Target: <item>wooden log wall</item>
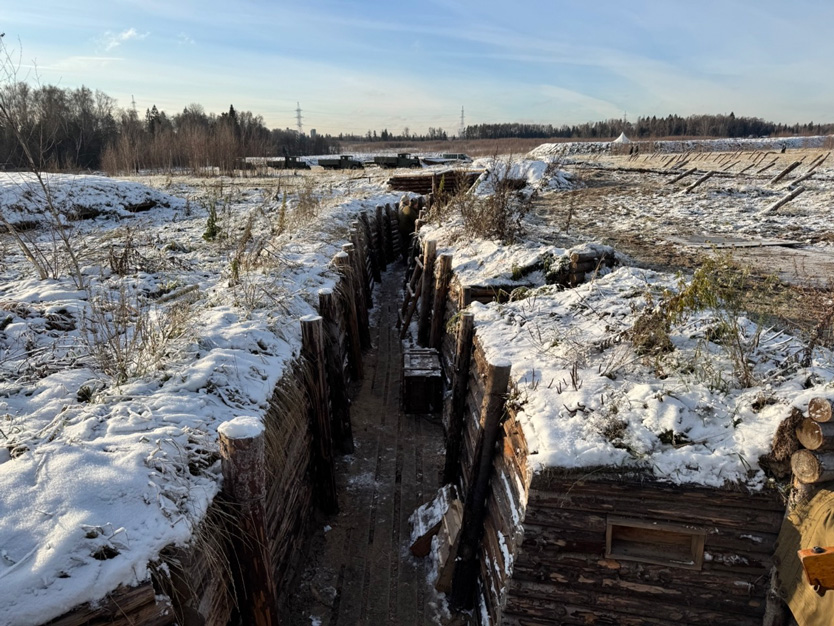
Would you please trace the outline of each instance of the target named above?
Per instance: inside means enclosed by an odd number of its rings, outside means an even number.
[[[513,570],[513,563],[522,541],[524,513],[531,476],[527,463],[528,448],[522,430],[515,418],[515,411],[509,406],[499,429],[499,437],[494,449],[491,475],[478,560],[478,603],[484,603],[492,624],[500,623]],[[459,457],[458,482],[463,500],[469,495],[478,440],[481,434],[481,408],[485,394],[485,378],[489,367],[476,331],[467,379]],[[443,313],[445,327],[454,327],[452,321],[459,318],[459,313],[472,299],[471,292],[453,278]],[[456,336],[455,332],[446,332],[440,343],[440,356],[449,390],[454,382]],[[448,404],[443,412],[447,441],[455,438],[450,428],[452,405]],[[451,473],[447,467],[444,474]]]
[[[235,508],[219,497],[210,507],[188,547],[165,547],[156,563],[151,563],[152,579],[135,587],[119,587],[98,603],[81,605],[50,622],[49,626],[88,626],[92,624],[165,626],[176,623],[221,626],[230,623],[237,611],[233,570],[239,556],[232,551],[236,531]],[[289,366],[274,391],[265,415],[265,532],[267,539],[267,558],[271,564],[279,609],[286,604],[296,576],[301,570],[315,505],[311,468],[315,451],[309,413],[311,398],[307,390],[310,385],[306,364],[298,361]],[[341,364],[341,375],[333,375],[339,385],[354,388],[361,377],[361,355],[355,348],[357,341],[362,343],[363,329],[355,329],[357,321],[368,324],[368,316],[356,314],[358,307],[365,311],[372,306],[372,290],[380,279],[379,272],[402,248],[398,229],[392,226],[390,212],[384,210],[380,212],[362,212],[349,231],[351,247],[342,250],[333,266],[340,272],[337,286],[325,300],[328,308],[319,312],[332,321],[324,336],[328,351],[336,354],[334,361]],[[344,452],[347,443],[341,430],[342,440],[332,442],[335,448]],[[328,408],[340,396],[327,393]]]
[[[503,614],[503,624],[619,624],[762,625],[765,608],[765,595],[770,583],[771,557],[784,513],[784,503],[775,489],[756,493],[654,483],[638,477],[543,473],[532,478],[524,526],[524,545],[518,552]],[[606,527],[613,516],[664,524],[671,522],[704,531],[704,560],[702,570],[606,557]]]
[[[533,476],[527,463],[528,447],[511,403],[507,408],[494,458],[479,558],[479,603],[485,610],[491,624],[527,625],[566,624],[644,625],[701,624],[762,625],[771,581],[772,556],[785,509],[784,501],[776,490],[753,492],[662,484],[644,476],[593,473],[594,478],[551,471]],[[672,563],[659,564],[605,556],[609,521],[624,518],[630,523],[690,528],[703,546],[703,564],[680,567]],[[468,372],[458,483],[464,498],[468,492],[479,430],[478,411],[484,396],[485,357],[476,330],[471,366]],[[453,278],[444,311],[444,323],[452,328],[462,309],[477,297]],[[456,332],[447,332],[442,339],[440,353],[447,389],[452,389],[455,376]],[[449,440],[451,401],[444,407],[444,427]],[[820,402],[815,414],[825,413],[830,403]]]

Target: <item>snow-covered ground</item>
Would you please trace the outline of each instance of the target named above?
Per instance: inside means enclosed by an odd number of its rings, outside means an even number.
[[[230,180],[147,177],[128,182],[94,176],[49,176],[48,181],[56,206],[76,206],[101,214],[96,219],[69,222],[68,237],[79,258],[86,287],[80,289],[61,266],[58,278],[40,280],[12,240],[4,238],[0,282],[0,609],[0,624],[41,624],[83,602],[97,600],[120,584],[133,584],[148,578],[148,564],[166,544],[186,542],[218,490],[217,425],[239,416],[262,416],[275,384],[301,345],[297,318],[313,312],[318,290],[335,284],[329,265],[358,210],[399,199],[376,182],[321,176],[303,204],[304,178]],[[8,174],[0,178],[1,208],[9,221],[42,213],[43,199],[31,176]],[[20,233],[52,264],[53,232],[47,229]],[[208,206],[216,206],[218,232],[214,241],[206,241]],[[138,214],[123,208],[152,200],[156,206]]]
[[[0,285],[0,624],[38,624],[122,585],[147,579],[147,563],[167,544],[187,541],[218,489],[217,427],[238,416],[261,416],[275,384],[301,344],[297,318],[313,312],[318,290],[334,285],[329,265],[357,211],[400,199],[384,187],[390,171],[283,173],[280,177],[235,179],[141,176],[129,180],[63,176],[48,177],[57,204],[96,218],[68,222],[67,238],[77,254],[84,285],[70,277],[55,228],[20,232],[41,251],[47,268],[60,265],[57,275],[41,281],[10,236],[3,235]],[[780,420],[812,395],[831,395],[831,354],[817,349],[811,368],[801,368],[792,361],[802,342],[770,329],[762,329],[757,349],[749,352],[756,385],[743,389],[735,382],[730,355],[710,338],[716,315],[701,310],[669,333],[675,350],[653,360],[635,355],[628,331],[646,304],[646,294],[677,287],[674,276],[622,266],[572,291],[545,285],[506,305],[474,305],[477,329],[489,350],[511,359],[522,422],[535,466],[584,467],[607,463],[645,467],[667,481],[712,484],[740,481],[759,488],[765,479],[757,464]],[[568,246],[554,241],[552,223],[534,222],[513,246],[466,238],[454,217],[442,226],[428,225],[426,233],[454,253],[454,269],[467,284],[510,283],[518,268],[530,267],[541,257],[559,258]],[[766,222],[753,216],[752,191],[743,196],[706,185],[695,201],[670,188],[617,205],[614,195],[605,201],[620,212],[610,228],[656,228],[670,235],[694,214],[717,215],[730,232]],[[558,199],[585,175],[578,166],[565,174],[548,158],[517,161],[510,177],[526,179],[530,194]],[[7,174],[0,178],[0,209],[10,223],[27,223],[44,211],[38,188],[27,175]],[[811,221],[825,230],[829,179],[827,169],[803,202],[774,216],[779,228]],[[206,239],[210,207],[218,217],[214,238]],[[543,285],[544,272],[532,271],[524,282]],[[752,334],[756,325],[742,318],[739,326]]]
[[[772,150],[810,148],[821,148],[831,144],[832,136],[802,136],[798,137],[727,138],[712,139],[666,140],[658,141],[633,137],[629,138],[631,143],[638,142],[650,144],[653,151],[667,153],[697,151],[710,151],[733,152],[741,150]],[[541,158],[549,156],[564,156],[601,153],[610,152],[619,142],[587,142],[544,143],[529,153],[530,158]]]

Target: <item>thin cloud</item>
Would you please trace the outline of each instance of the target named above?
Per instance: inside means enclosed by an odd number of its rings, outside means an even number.
[[[103,68],[122,61],[125,59],[118,57],[90,56],[72,56],[60,60],[48,66],[45,66],[41,69],[60,71],[79,72]]]
[[[185,33],[181,32],[178,36],[178,45],[193,45],[196,43],[195,40]]]
[[[140,33],[134,28],[130,28],[117,34],[107,31],[103,37],[104,49],[108,52],[116,48],[125,42],[132,40],[141,40],[146,38],[151,33]]]

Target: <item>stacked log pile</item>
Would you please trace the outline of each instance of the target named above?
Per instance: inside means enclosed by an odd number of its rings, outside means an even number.
[[[824,482],[834,481],[834,409],[832,409],[832,401],[827,398],[818,397],[810,400],[807,415],[796,429],[796,436],[803,448],[794,452],[791,458],[791,467],[795,481],[795,487],[806,492],[812,487]]]

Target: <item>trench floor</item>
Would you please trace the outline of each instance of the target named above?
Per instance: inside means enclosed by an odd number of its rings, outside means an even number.
[[[364,381],[350,408],[356,452],[338,458],[336,463],[340,513],[327,517],[319,516],[307,561],[290,604],[290,623],[294,625],[349,626],[364,624],[420,625],[438,623],[439,613],[437,597],[427,581],[429,560],[414,558],[409,551],[410,526],[407,518],[418,506],[431,499],[440,485],[444,452],[442,426],[428,418],[403,414],[400,407],[401,393],[402,345],[396,325],[398,308],[401,304],[404,267],[400,261],[388,267],[374,293],[374,308],[370,310],[372,346],[364,355]]]

